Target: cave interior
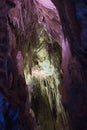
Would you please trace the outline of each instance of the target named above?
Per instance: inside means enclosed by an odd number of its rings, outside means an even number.
[[[87,0],[30,0],[1,0],[0,3],[0,130],[87,130]]]

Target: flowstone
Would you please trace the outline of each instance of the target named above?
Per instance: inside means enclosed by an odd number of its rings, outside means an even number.
[[[61,61],[61,49],[58,44],[58,43],[50,41],[49,42],[47,45],[47,41],[45,41],[47,37],[44,38],[43,33],[40,36],[38,48],[34,48],[33,52],[32,65],[33,63],[32,71],[32,75],[28,75],[27,77],[26,70],[28,70],[29,69],[25,69],[25,73],[27,78],[27,82],[29,87],[30,97],[31,106],[35,114],[36,122],[36,130],[70,130],[68,124],[67,116],[66,115],[61,102],[61,95],[59,90],[61,89],[61,85],[62,75],[60,67]],[[51,54],[50,52],[49,50],[51,50]]]

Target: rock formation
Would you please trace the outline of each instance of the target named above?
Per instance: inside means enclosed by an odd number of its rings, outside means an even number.
[[[0,111],[0,129],[6,129],[6,130],[10,128],[16,130],[22,129],[25,130],[33,130],[35,125],[35,129],[40,130],[87,130],[87,87],[87,79],[86,81],[87,73],[87,36],[87,0],[49,0],[13,0],[1,0],[0,3],[0,104],[2,109]],[[36,124],[34,124],[34,120],[36,120]]]

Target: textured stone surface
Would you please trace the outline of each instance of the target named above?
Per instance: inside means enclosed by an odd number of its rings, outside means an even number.
[[[87,74],[87,52],[87,48],[86,43],[87,45],[86,28],[86,23],[87,17],[86,19],[87,11],[87,3],[84,2],[87,2],[83,0],[77,1],[71,0],[73,1],[66,0],[60,1],[62,0],[55,0],[52,2],[54,2],[59,12],[64,34],[68,41],[69,49],[71,53],[71,55],[69,59],[68,60],[67,65],[65,60],[62,60],[62,64],[64,72],[63,79],[63,102],[66,109],[69,113],[71,118],[72,124],[74,130],[86,130],[87,128],[86,123],[87,125],[87,87],[87,78],[86,80]],[[65,55],[65,59],[70,56],[67,54]],[[67,48],[66,51],[67,52]],[[65,46],[66,48],[66,45]]]
[[[3,130],[7,129],[8,130],[8,128],[16,130],[14,129],[18,130],[19,129],[18,120],[18,114],[19,116],[17,109],[13,110],[15,109],[9,109],[9,102],[5,100],[7,99],[5,98],[8,94],[7,89],[8,91],[8,84],[7,86],[8,76],[8,65],[7,67],[8,58],[9,42],[9,35],[7,21],[7,15],[10,8],[14,7],[14,3],[13,2],[9,0],[10,1],[6,0],[8,1],[4,0],[1,0],[0,3],[0,129]]]
[[[87,74],[87,22],[87,0],[77,0],[79,1],[71,0],[53,0],[58,10],[58,14],[52,3],[49,4],[42,0],[41,1],[37,0],[34,0],[32,6],[30,0],[18,1],[20,0],[14,0],[15,4],[10,0],[1,0],[0,3],[0,85],[2,86],[7,79],[8,79],[7,70],[7,57],[9,41],[7,25],[7,14],[10,7],[14,7],[16,3],[16,5],[15,9],[12,9],[9,13],[9,22],[12,30],[9,32],[11,33],[10,38],[10,42],[13,42],[15,47],[17,41],[17,47],[18,49],[22,49],[23,53],[27,50],[24,49],[24,44],[28,44],[29,50],[26,51],[28,52],[30,68],[31,70],[32,64],[32,48],[30,44],[36,45],[33,41],[35,39],[36,41],[35,37],[31,37],[31,41],[30,39],[31,33],[33,29],[31,25],[34,21],[31,20],[35,17],[31,17],[33,16],[37,16],[34,18],[38,18],[39,27],[40,25],[44,27],[48,33],[49,32],[54,38],[58,40],[60,45],[62,48],[62,65],[61,65],[63,73],[63,88],[62,94],[63,98],[62,98],[65,109],[68,111],[71,118],[72,126],[74,130],[86,130],[87,128],[87,87],[87,78],[86,80]],[[53,48],[49,47],[49,52],[51,52]],[[36,32],[39,32],[39,28],[38,31]]]

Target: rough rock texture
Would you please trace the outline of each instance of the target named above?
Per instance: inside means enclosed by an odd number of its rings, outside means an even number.
[[[0,129],[3,130],[1,129],[6,129],[8,130],[9,127],[14,130],[19,128],[18,124],[17,120],[18,122],[18,113],[17,109],[9,109],[9,103],[7,99],[8,91],[8,84],[7,84],[9,79],[8,68],[8,58],[9,42],[9,35],[8,31],[7,16],[9,9],[13,8],[14,6],[15,8],[15,3],[14,5],[13,1],[9,0],[3,0],[3,1],[1,0],[0,3]],[[10,126],[9,124],[10,121]]]
[[[8,58],[7,53],[8,55],[9,41],[8,29],[7,22],[7,16],[9,9],[10,9],[15,6],[14,5],[13,1],[12,4],[8,3],[12,1],[10,1],[2,0],[4,1],[0,1],[0,86],[4,86],[7,84],[5,84],[8,79],[7,68],[7,62]]]
[[[59,42],[59,43],[61,47],[62,39],[62,35],[63,37],[62,31],[62,27],[61,26],[59,14],[57,12],[56,8],[53,3],[49,0],[50,1],[46,1],[40,0],[42,1],[36,0],[34,0],[35,9],[37,10],[35,10],[38,17],[38,23],[41,25],[43,25],[45,29],[49,34],[50,35]]]
[[[32,92],[31,105],[33,110],[35,114],[36,120],[36,126],[37,130],[49,130],[47,129],[54,130],[70,130],[68,121],[67,117],[68,118],[65,112],[61,102],[61,95],[60,93],[62,76],[60,67],[61,61],[61,49],[57,42],[52,40],[51,37],[47,39],[47,34],[43,28],[39,37],[39,41],[37,46],[34,50],[32,62],[33,62],[32,71],[32,76],[31,74],[32,81],[30,82],[31,81],[26,82],[29,84],[29,90],[33,91]],[[51,48],[51,52],[49,51]],[[50,41],[49,42],[49,43],[46,42]],[[26,73],[26,70],[25,71]]]
[[[86,62],[87,56],[87,42],[86,31],[87,31],[86,27],[86,23],[87,17],[86,18],[87,12],[87,5],[86,1],[82,0],[81,1],[77,1],[71,0],[73,1],[66,0],[60,1],[62,0],[55,0],[52,2],[54,2],[59,12],[60,17],[64,34],[64,37],[67,38],[68,42],[69,50],[71,54],[72,55],[68,55],[67,53],[67,49],[66,45],[68,44],[65,44],[66,50],[65,48],[66,52],[65,59],[68,57],[69,57],[68,62],[67,60],[67,65],[66,64],[66,61],[64,60],[62,60],[62,67],[64,71],[63,78],[63,102],[66,109],[71,117],[72,125],[74,130],[82,130],[80,129],[86,130],[87,128],[87,101],[86,103],[87,97],[87,88],[86,90],[87,84],[86,76],[87,74],[87,60]],[[66,65],[67,66],[66,68],[65,65]],[[67,82],[66,80],[67,78]]]
[[[18,129],[25,130],[33,130],[34,128],[33,120],[30,115],[29,111],[29,107],[28,92],[23,73],[23,58],[19,51],[19,54],[16,48],[16,39],[13,32],[12,28],[9,28],[13,26],[14,27],[12,21],[10,21],[10,17],[9,14],[10,14],[9,10],[14,7],[15,7],[15,2],[14,4],[12,0],[1,0],[0,3],[0,129],[3,130],[10,130],[8,129],[15,130],[20,130]],[[9,25],[10,23],[10,27]],[[13,40],[13,44],[12,42]],[[21,89],[21,93],[20,91]],[[15,24],[15,21],[14,22]]]
[[[46,32],[48,33],[49,37],[51,37],[49,41],[47,41],[47,48],[50,55],[50,60],[52,57],[51,52],[53,55],[52,48],[53,46],[49,43],[51,39],[55,39],[61,47],[62,49],[62,62],[61,66],[63,73],[62,101],[66,111],[68,111],[71,121],[71,125],[73,129],[74,130],[86,130],[87,128],[87,79],[86,81],[87,73],[87,35],[87,0],[52,0],[55,5],[55,6],[52,4],[50,0],[48,1],[44,0],[38,1],[40,0],[14,0],[14,4],[12,0],[1,0],[0,3],[0,84],[1,92],[5,93],[5,89],[7,81],[9,78],[9,71],[11,72],[10,75],[10,86],[12,86],[12,70],[7,68],[8,55],[11,56],[12,49],[16,47],[19,52],[21,50],[22,53],[25,61],[24,62],[27,69],[27,67],[31,74],[32,73],[31,69],[33,65],[32,61],[33,55],[33,49],[31,48],[35,48],[38,42],[37,38],[43,26]],[[18,67],[20,69],[19,74],[23,75],[22,65],[20,65],[20,63],[17,64],[16,59],[15,60],[16,56],[15,54],[14,63],[19,66],[13,69],[17,72],[18,75]],[[18,93],[18,87],[19,85],[21,89],[23,84],[19,83],[20,84],[16,86],[17,93],[16,91],[17,96],[20,101],[21,102],[21,94]],[[23,81],[24,86],[26,86],[25,83],[24,78],[22,81],[22,77],[18,79],[20,80],[15,79],[16,83]],[[17,60],[19,59],[22,60],[20,55],[18,55]],[[10,10],[9,15],[8,12],[11,7],[15,7],[15,8]],[[7,24],[7,17],[8,15],[8,20],[9,26]],[[13,98],[12,100],[17,103],[15,99]],[[21,118],[23,122],[25,122],[23,119],[24,116]],[[8,50],[9,46],[10,44],[10,49]],[[25,95],[27,94],[25,93],[21,93]],[[20,105],[21,106],[23,102],[25,104],[23,101]],[[9,35],[8,37],[8,32],[9,30]],[[26,64],[26,60],[27,58],[27,62]],[[26,127],[25,125],[25,129],[27,129]],[[10,35],[10,41],[9,38]],[[34,62],[37,63],[37,61]],[[25,101],[25,99],[22,100]],[[16,7],[15,6],[16,3]]]

